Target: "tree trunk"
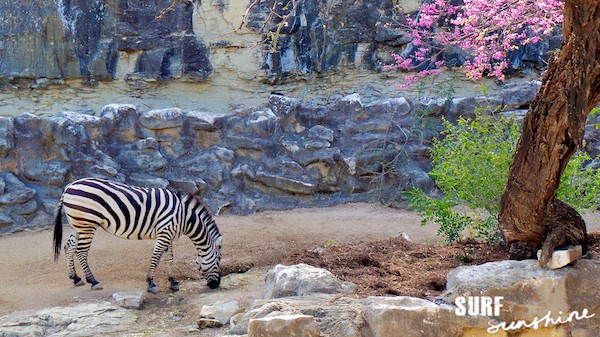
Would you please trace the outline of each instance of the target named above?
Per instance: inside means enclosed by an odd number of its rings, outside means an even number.
[[[583,219],[573,208],[555,198],[562,174],[570,158],[582,145],[586,120],[589,113],[600,101],[600,0],[565,0],[563,31],[564,37],[563,46],[557,54],[551,56],[545,78],[525,117],[523,128],[509,173],[508,181],[501,198],[499,226],[514,258],[529,258],[533,252],[542,247],[541,267],[545,267],[555,247],[571,244],[582,244],[586,250],[586,228]]]

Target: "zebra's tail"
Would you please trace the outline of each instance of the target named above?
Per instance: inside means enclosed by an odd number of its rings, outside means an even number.
[[[54,234],[53,238],[54,252],[54,260],[56,263],[59,258],[62,244],[63,229],[62,226],[62,214],[63,198],[62,196],[57,206],[54,219]]]

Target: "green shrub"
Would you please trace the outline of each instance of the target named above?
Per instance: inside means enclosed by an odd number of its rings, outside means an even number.
[[[422,225],[432,221],[440,226],[438,233],[449,242],[459,241],[464,232],[475,238],[494,244],[501,242],[497,224],[500,200],[521,128],[520,123],[514,119],[495,114],[485,116],[479,109],[473,119],[460,118],[456,124],[443,120],[445,131],[434,141],[430,150],[432,158],[433,167],[430,174],[445,197],[440,200],[431,198],[422,191],[416,188],[407,192],[410,204],[416,209],[423,218]],[[590,165],[591,158],[586,152],[580,151],[574,155],[565,170],[557,196],[581,212],[586,209],[596,207],[600,201],[600,173]],[[459,206],[469,209],[462,211]]]

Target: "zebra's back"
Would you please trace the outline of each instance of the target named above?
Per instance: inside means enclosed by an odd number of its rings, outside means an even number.
[[[181,221],[181,212],[180,199],[178,195],[165,189],[137,187],[95,178],[85,178],[76,181],[67,186],[63,195],[63,206],[70,223],[79,229],[100,226],[110,233],[122,238],[133,239],[154,239],[159,231],[166,230],[179,232],[179,228]]]

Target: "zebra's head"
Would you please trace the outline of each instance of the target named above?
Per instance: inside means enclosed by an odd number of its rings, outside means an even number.
[[[221,274],[221,248],[222,236],[218,235],[213,241],[208,251],[206,250],[197,249],[198,255],[196,262],[199,270],[206,280],[207,284],[210,289],[215,289],[220,286]]]
[[[197,257],[196,262],[199,270],[206,280],[209,288],[214,289],[219,287],[221,278],[221,244],[223,238],[218,229],[216,224],[208,210],[202,203],[199,197],[194,195],[188,195],[183,199],[185,207],[185,227],[184,232],[195,244],[197,251]]]

